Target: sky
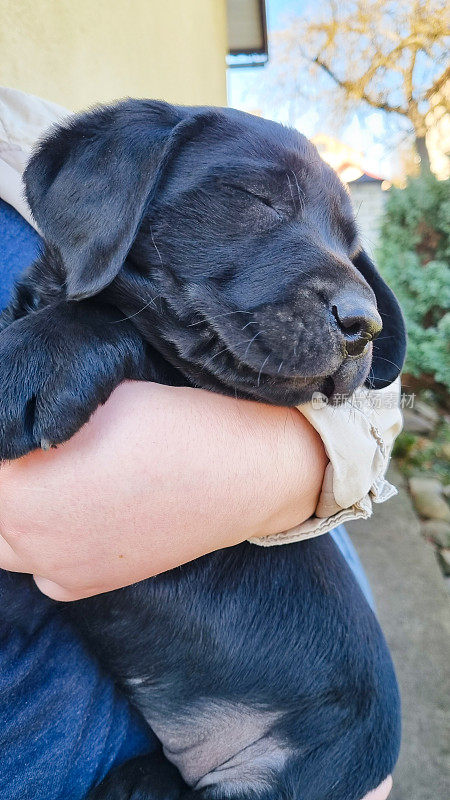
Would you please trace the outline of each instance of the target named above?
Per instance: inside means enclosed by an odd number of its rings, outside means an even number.
[[[388,139],[382,112],[373,112],[362,121],[354,115],[339,133],[321,125],[317,115],[311,107],[295,121],[295,126],[309,138],[321,132],[333,136],[333,135],[362,154],[362,166],[368,171],[384,178],[391,177],[394,167],[392,150],[384,144]],[[250,111],[255,109],[255,101],[252,102],[251,89],[256,73],[265,67],[245,68],[233,68],[228,70],[228,101],[230,106]],[[266,0],[266,7],[269,37],[269,55],[270,53],[270,37],[271,31],[283,28],[290,12],[298,13],[309,7],[317,5],[317,0]],[[267,115],[280,122],[288,122],[285,109],[275,104],[268,104]]]

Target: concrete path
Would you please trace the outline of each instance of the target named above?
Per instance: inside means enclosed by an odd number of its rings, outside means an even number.
[[[367,522],[356,522],[347,526],[368,575],[376,599],[378,614],[395,662],[402,695],[403,711],[403,743],[390,800],[448,800],[450,796],[449,678],[450,674],[450,605],[446,588],[432,547],[423,540],[403,478],[392,468],[390,478],[399,490],[399,496],[382,505],[375,506],[374,516]]]

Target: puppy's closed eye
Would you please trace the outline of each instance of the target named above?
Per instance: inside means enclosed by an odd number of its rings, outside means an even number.
[[[262,195],[243,186],[233,183],[223,183],[221,186],[232,193],[237,193],[248,197],[253,202],[257,202],[263,205],[274,214],[275,214],[280,221],[284,218],[281,210],[277,207],[269,196]]]

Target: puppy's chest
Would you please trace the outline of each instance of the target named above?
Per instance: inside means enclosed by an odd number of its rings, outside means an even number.
[[[243,704],[205,698],[192,706],[180,709],[175,713],[164,711],[156,712],[149,696],[149,689],[138,686],[137,679],[133,679],[132,694],[136,703],[162,744],[165,755],[178,769],[187,784],[199,790],[207,786],[224,783],[234,788],[268,781],[271,773],[280,771],[293,751],[282,738],[276,727],[282,717],[280,713],[250,707]]]

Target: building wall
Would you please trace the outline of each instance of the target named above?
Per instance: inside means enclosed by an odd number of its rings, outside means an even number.
[[[450,178],[450,116],[449,112],[450,104],[450,79],[443,88],[441,92],[434,95],[431,99],[431,110],[427,116],[427,121],[429,128],[426,139],[430,158],[431,168],[439,180],[445,180]]]
[[[384,208],[388,193],[381,190],[379,183],[348,183],[356,216],[357,225],[361,233],[361,239],[363,246],[371,256],[374,256],[376,247],[379,240],[380,229]]]
[[[226,75],[225,60],[227,47],[226,0],[89,0],[0,0],[0,84],[38,95],[74,110],[126,96],[151,97],[184,104],[203,104],[226,105]]]

